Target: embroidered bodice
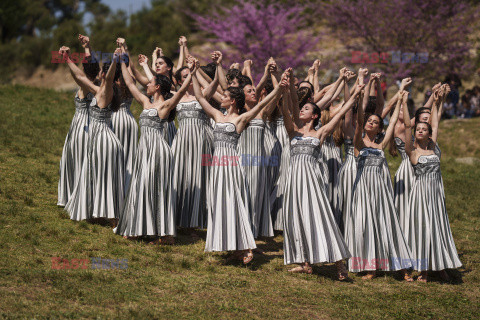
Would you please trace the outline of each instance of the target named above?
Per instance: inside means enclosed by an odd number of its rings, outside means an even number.
[[[236,132],[236,128],[234,124],[228,122],[226,123],[216,123],[213,131],[215,147],[231,147],[236,148],[239,140],[240,134]]]
[[[163,130],[167,123],[167,119],[159,119],[157,109],[153,108],[149,109],[144,109],[140,115],[139,123],[141,127],[149,127],[160,130]]]

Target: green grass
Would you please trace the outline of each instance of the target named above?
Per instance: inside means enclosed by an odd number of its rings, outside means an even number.
[[[464,268],[451,272],[454,282],[448,285],[435,279],[427,284],[401,282],[393,274],[383,274],[368,283],[352,273],[353,283],[335,282],[335,267],[331,265],[315,266],[315,275],[291,275],[283,264],[282,237],[278,236],[270,243],[258,242],[267,254],[258,258],[248,267],[225,263],[225,254],[204,254],[204,239],[194,244],[188,236],[180,234],[176,246],[150,246],[142,242],[128,241],[114,234],[109,227],[80,222],[72,222],[64,211],[56,206],[58,167],[64,141],[74,110],[72,93],[62,93],[19,86],[2,86],[0,92],[0,318],[176,318],[238,318],[315,318],[397,319],[426,318],[479,318],[480,294],[480,222],[480,166],[455,163],[455,159],[461,157],[479,157],[480,119],[441,123],[440,144],[443,152],[442,167],[448,212],[455,241]],[[124,270],[55,270],[51,268],[51,257],[82,259],[93,257],[128,260],[128,268]],[[397,169],[400,159],[389,159],[392,173]],[[133,111],[137,117],[141,108],[134,104]]]

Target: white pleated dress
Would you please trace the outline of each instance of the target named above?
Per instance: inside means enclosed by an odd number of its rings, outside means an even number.
[[[171,150],[164,138],[164,131],[167,125],[167,121],[158,117],[157,109],[144,109],[140,116],[141,135],[134,163],[132,179],[118,225],[114,232],[123,236],[135,237],[140,236],[176,236],[175,215],[175,193],[173,189],[172,177],[173,157]]]
[[[349,271],[354,272],[382,270],[391,271],[412,268],[412,255],[401,228],[395,208],[393,197],[393,190],[383,150],[372,148],[363,148],[358,157],[357,175],[354,184],[352,201],[351,216],[345,216],[345,240],[352,255],[349,261]]]
[[[79,179],[86,153],[88,138],[89,114],[89,107],[90,103],[94,96],[90,93],[83,99],[78,98],[78,93],[74,97],[75,109],[75,113],[65,140],[60,163],[58,190],[58,206],[65,206],[69,199]]]
[[[276,136],[280,144],[281,149],[280,160],[279,162],[280,164],[277,183],[275,187],[275,198],[273,202],[272,211],[272,215],[274,222],[274,230],[283,231],[283,213],[284,191],[288,176],[288,172],[290,164],[290,140],[287,133],[284,123],[283,117],[280,117],[276,120],[275,127]]]
[[[335,262],[351,256],[335,220],[327,197],[325,193],[325,187],[318,158],[320,153],[320,142],[317,138],[309,137],[295,137],[291,142],[291,161],[284,193],[284,264],[290,264],[307,262],[311,264],[326,262]]]
[[[251,203],[250,220],[252,224],[252,231],[255,238],[260,237],[273,237],[273,228],[271,214],[270,191],[271,193],[271,180],[269,180],[269,160],[266,156],[265,137],[266,123],[261,119],[254,119],[249,122],[248,126],[241,134],[237,147],[240,158],[240,163],[244,169],[247,184],[249,190]]]
[[[267,169],[268,173],[268,177],[270,184],[270,205],[272,209],[277,196],[277,185],[280,173],[280,169],[282,149],[281,143],[276,135],[276,126],[274,122],[267,121],[265,129],[265,144],[266,156],[268,160],[268,165]]]
[[[237,151],[237,146],[240,134],[236,132],[236,128],[234,124],[230,123],[216,123],[213,133],[214,135],[214,153],[211,165],[211,176],[209,188],[210,202],[205,252],[220,251],[229,251],[253,249],[257,247],[256,246],[249,217],[251,208],[249,192],[244,171],[239,161],[239,155]]]
[[[168,141],[169,146],[172,146],[177,130],[175,125],[175,121],[174,120],[172,121],[168,121],[168,124],[166,129],[164,132],[167,143]]]
[[[213,153],[213,130],[208,117],[203,110],[200,104],[196,101],[178,103],[176,108],[179,127],[172,146],[172,151],[174,155],[173,184],[176,195],[176,222],[178,226],[185,228],[199,228],[203,229],[207,227],[207,198],[207,189],[209,182],[209,176],[211,167],[206,163]]]
[[[399,217],[400,225],[403,226],[405,225],[405,217],[408,213],[408,202],[410,194],[411,189],[413,185],[415,177],[414,175],[414,171],[409,158],[405,150],[405,143],[400,138],[396,137],[394,139],[398,152],[399,151],[402,158],[402,161],[396,172],[394,179],[394,196],[395,206]]]
[[[440,155],[439,148],[435,147],[435,154],[419,157],[418,164],[414,165],[415,180],[409,198],[409,210],[406,211],[403,228],[405,232],[405,236],[411,249],[414,262],[414,269],[420,271],[432,270],[433,271],[439,271],[452,268],[460,268],[462,264],[458,256],[451,230],[445,204],[445,196],[442,177],[440,169]]]
[[[93,98],[90,105],[89,112],[90,122],[86,156],[84,160],[81,173],[76,186],[69,201],[65,206],[65,210],[69,213],[72,220],[83,220],[96,218],[119,219],[124,200],[125,192],[124,188],[125,176],[125,165],[123,148],[119,140],[112,130],[111,123],[111,116],[112,112],[109,106],[102,109],[97,106],[96,98]]]
[[[338,177],[338,172],[342,164],[341,150],[335,143],[331,135],[325,139],[321,149],[322,160],[324,163],[326,168],[325,173],[326,181],[328,185],[327,195],[332,209],[336,206],[337,195],[337,191],[335,187],[337,183]]]
[[[112,113],[112,128],[115,134],[116,134],[122,145],[124,150],[124,155],[126,167],[125,182],[125,190],[128,191],[134,164],[134,158],[137,150],[138,134],[138,125],[133,115],[130,110],[130,107],[132,103],[131,99],[121,102],[120,109]]]
[[[337,199],[334,213],[335,219],[342,233],[344,233],[344,219],[347,217],[351,217],[351,208],[354,182],[356,177],[357,169],[357,163],[354,154],[354,148],[352,139],[345,139],[344,143],[344,147],[346,158],[339,171],[336,188]]]

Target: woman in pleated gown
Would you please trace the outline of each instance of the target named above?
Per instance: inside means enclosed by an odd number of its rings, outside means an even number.
[[[225,91],[221,105],[227,110],[226,115],[212,107],[204,97],[195,74],[193,76],[194,91],[197,100],[208,115],[215,120],[214,137],[215,150],[211,161],[205,165],[211,165],[210,187],[209,185],[210,204],[207,227],[206,252],[223,251],[234,251],[232,258],[239,258],[245,263],[251,262],[253,255],[252,251],[256,246],[250,220],[251,205],[249,192],[244,170],[240,163],[240,159],[237,149],[238,141],[242,132],[248,124],[266,105],[268,100],[272,99],[280,93],[280,87],[275,88],[266,99],[259,103],[249,111],[244,111],[245,97],[242,89],[230,87]]]
[[[266,126],[267,119],[277,105],[280,96],[278,94],[276,99],[272,99],[268,95],[261,100],[268,105],[260,111],[249,123],[241,135],[237,147],[240,158],[240,163],[244,170],[250,196],[251,204],[251,208],[250,217],[252,225],[252,230],[255,238],[262,237],[274,237],[271,210],[271,202],[270,198],[273,187],[273,176],[272,165],[276,165],[274,159],[270,157],[274,147],[273,140],[267,140],[266,133],[268,129]],[[248,111],[252,110],[258,103],[256,88],[249,84],[242,88],[245,96],[245,109]],[[274,63],[273,59],[270,59],[265,69],[266,73]],[[272,164],[269,160],[273,160]]]
[[[357,176],[354,185],[352,201],[351,216],[346,218],[345,225],[345,240],[353,257],[349,260],[349,271],[354,272],[368,271],[363,279],[371,279],[375,277],[376,270],[391,271],[399,270],[406,281],[413,281],[405,269],[412,268],[411,253],[399,223],[393,200],[393,190],[390,177],[383,150],[393,134],[393,130],[400,110],[401,100],[397,102],[395,110],[390,120],[383,142],[376,143],[376,136],[383,130],[383,120],[380,115],[375,114],[364,116],[365,109],[368,102],[368,94],[366,90],[362,106],[357,109],[357,126],[355,132],[354,142],[355,154],[358,158]],[[375,73],[372,77],[379,77]],[[366,136],[362,137],[364,131]]]
[[[326,186],[323,179],[321,165],[318,159],[322,144],[335,128],[337,124],[352,105],[362,86],[358,86],[351,99],[344,104],[341,109],[331,121],[323,126],[319,130],[315,130],[321,115],[321,108],[314,103],[308,102],[298,111],[298,105],[288,107],[287,104],[290,99],[284,95],[282,109],[286,128],[291,140],[290,152],[291,160],[284,192],[283,208],[284,212],[284,264],[300,264],[289,272],[312,273],[312,264],[335,262],[339,280],[344,280],[348,277],[343,261],[351,256],[334,218],[326,192]],[[328,103],[340,82],[344,81],[347,71],[344,67],[340,72],[340,76],[322,103]],[[291,75],[291,68],[286,71]],[[296,94],[293,90],[290,94]],[[293,110],[291,116],[289,110]]]
[[[412,250],[412,256],[414,263],[414,270],[421,271],[421,274],[416,281],[427,282],[428,271],[439,271],[442,279],[448,282],[449,278],[446,269],[460,268],[462,264],[459,258],[451,231],[445,203],[445,195],[440,167],[440,153],[436,145],[438,134],[439,117],[437,111],[443,97],[447,95],[449,90],[448,85],[444,85],[434,92],[434,102],[431,115],[431,125],[426,122],[416,122],[413,129],[415,136],[415,143],[412,142],[411,135],[412,126],[408,114],[408,108],[404,106],[406,133],[406,151],[413,166],[415,174],[415,179],[408,202],[409,206],[405,217],[403,226],[406,238]]]
[[[128,190],[134,165],[134,157],[136,153],[138,138],[138,127],[137,122],[130,110],[133,98],[124,81],[121,76],[116,83],[120,90],[119,90],[121,97],[120,109],[112,114],[112,128],[122,144],[124,151],[124,156],[126,165],[125,186],[125,190]]]
[[[124,199],[125,166],[123,148],[120,142],[112,130],[111,123],[111,114],[119,108],[120,102],[118,90],[113,81],[121,75],[117,71],[117,63],[104,64],[102,69],[100,86],[97,86],[86,77],[80,69],[68,58],[69,48],[63,46],[61,50],[67,59],[68,65],[77,80],[90,88],[95,94],[90,105],[90,122],[86,156],[84,160],[80,177],[70,199],[64,209],[69,213],[72,220],[79,220],[108,219],[113,226],[117,223]],[[120,52],[118,48],[113,58],[117,59]]]
[[[75,187],[80,175],[87,148],[89,119],[89,106],[94,96],[93,92],[89,91],[89,88],[78,81],[79,87],[74,99],[75,107],[75,112],[63,148],[59,171],[60,175],[58,186],[58,206],[65,206],[69,199],[72,192]],[[87,78],[93,83],[100,70],[98,63],[87,63],[83,64],[84,71]]]
[[[144,109],[140,117],[141,136],[135,162],[131,185],[128,191],[125,203],[118,226],[115,232],[126,237],[152,236],[159,237],[159,242],[163,244],[173,244],[176,233],[175,213],[176,195],[173,186],[173,155],[164,136],[164,132],[167,128],[167,119],[172,109],[174,109],[187,90],[191,80],[191,76],[187,77],[182,86],[169,100],[165,98],[170,94],[171,82],[167,76],[157,74],[147,86],[147,95],[154,97],[152,101],[138,90],[125,64],[122,64],[122,72],[126,83],[134,98],[142,105]]]
[[[198,235],[192,229],[199,228],[204,230],[207,226],[207,208],[208,198],[207,189],[209,184],[210,166],[205,165],[205,161],[211,158],[213,153],[213,130],[209,118],[195,97],[191,82],[187,91],[176,107],[176,112],[179,126],[172,147],[174,158],[173,181],[177,199],[176,210],[176,220],[179,227],[191,229],[191,235],[197,239]],[[213,95],[218,84],[218,71],[216,71],[215,78],[202,92],[207,100]],[[175,76],[177,83],[182,84],[190,74],[190,69],[183,67],[176,71]],[[222,59],[215,56],[214,60],[218,65]]]

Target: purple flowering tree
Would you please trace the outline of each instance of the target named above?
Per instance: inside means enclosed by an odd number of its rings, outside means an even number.
[[[218,8],[208,15],[198,15],[194,13],[189,14],[194,18],[199,29],[214,37],[207,40],[214,42],[223,42],[229,46],[225,53],[225,57],[228,62],[241,62],[246,59],[253,59],[252,71],[257,77],[263,73],[265,64],[270,57],[274,57],[278,65],[283,68],[290,67],[295,68],[307,64],[306,55],[315,47],[319,40],[306,25],[300,14],[306,9],[303,5],[298,4],[291,6],[273,3],[268,4],[263,2],[256,3],[253,1],[239,0],[230,8]]]
[[[346,43],[349,53],[344,62],[367,64],[375,64],[373,69],[379,69],[385,72],[389,78],[398,78],[418,75],[426,79],[440,76],[453,71],[461,76],[471,75],[473,66],[470,51],[474,42],[471,36],[474,17],[478,18],[478,12],[466,1],[461,0],[457,1],[427,0],[420,1],[402,0],[387,1],[371,0],[337,0],[326,2],[317,1],[321,13],[333,30],[343,37],[347,36],[351,40],[361,40]]]

